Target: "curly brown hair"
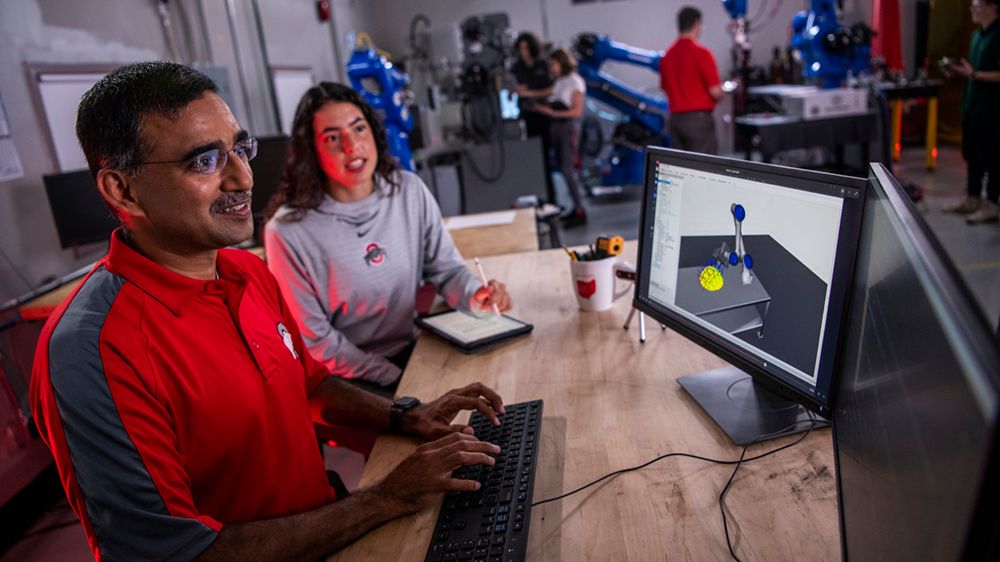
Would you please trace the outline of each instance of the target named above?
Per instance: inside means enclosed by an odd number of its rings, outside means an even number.
[[[306,212],[319,206],[326,194],[326,176],[320,167],[316,153],[313,129],[314,114],[329,102],[346,102],[355,105],[362,113],[374,137],[378,155],[375,173],[391,186],[391,193],[395,194],[400,186],[398,163],[389,152],[385,131],[374,110],[355,90],[343,84],[328,82],[322,82],[307,91],[300,100],[295,114],[285,167],[277,191],[268,204],[265,215],[269,219],[284,205],[292,210],[278,218],[283,222],[297,222],[303,219]]]

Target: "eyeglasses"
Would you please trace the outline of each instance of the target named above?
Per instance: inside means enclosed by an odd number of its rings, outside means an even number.
[[[231,151],[244,162],[249,162],[257,155],[258,143],[257,138],[250,137],[237,142],[231,149],[225,150],[218,148],[210,149],[200,153],[189,159],[169,161],[147,161],[142,164],[170,164],[185,163],[191,171],[202,174],[210,174],[224,168],[228,162],[228,156]]]

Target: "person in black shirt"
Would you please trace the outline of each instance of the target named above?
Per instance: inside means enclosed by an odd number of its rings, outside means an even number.
[[[976,224],[1000,221],[1000,105],[1000,15],[999,0],[972,0],[970,7],[972,19],[980,27],[973,33],[968,58],[945,69],[947,74],[956,74],[966,79],[962,105],[962,153],[968,165],[967,196],[963,201],[945,208],[946,212],[964,215],[968,224]],[[980,198],[985,178],[987,198]]]
[[[526,109],[539,98],[543,99],[551,94],[553,80],[549,72],[546,60],[541,57],[541,46],[537,37],[529,32],[523,32],[516,38],[515,47],[518,57],[511,69],[517,83],[517,90],[521,115],[525,122],[527,137],[540,137],[542,144],[546,186],[549,202],[555,204],[555,193],[552,181],[552,173],[549,156],[551,146],[549,136],[550,118],[546,115]]]

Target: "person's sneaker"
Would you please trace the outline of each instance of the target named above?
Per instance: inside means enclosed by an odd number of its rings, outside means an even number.
[[[966,222],[969,224],[977,224],[997,222],[1000,221],[1000,205],[988,200],[982,202],[977,211],[966,216]]]
[[[567,215],[561,218],[564,227],[569,228],[581,226],[587,223],[587,216],[585,210],[581,208],[576,208]]]
[[[950,213],[963,215],[967,215],[975,212],[979,209],[982,202],[981,198],[968,196],[960,202],[944,207],[943,210],[946,213]]]

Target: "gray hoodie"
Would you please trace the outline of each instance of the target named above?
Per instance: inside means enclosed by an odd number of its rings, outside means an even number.
[[[473,295],[482,284],[466,267],[443,223],[438,205],[418,175],[400,171],[400,187],[395,194],[377,175],[373,194],[358,202],[340,203],[327,195],[317,208],[308,211],[298,223],[278,220],[291,211],[283,206],[266,225],[264,235],[267,264],[276,277],[286,301],[298,321],[308,350],[336,376],[358,378],[383,385],[396,381],[402,372],[386,359],[414,341],[419,333],[413,323],[417,288],[421,281],[434,283],[451,307],[468,308]]]

